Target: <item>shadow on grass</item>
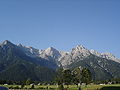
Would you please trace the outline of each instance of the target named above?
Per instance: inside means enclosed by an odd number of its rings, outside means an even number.
[[[120,90],[120,86],[110,86],[108,87],[103,87],[99,90]]]

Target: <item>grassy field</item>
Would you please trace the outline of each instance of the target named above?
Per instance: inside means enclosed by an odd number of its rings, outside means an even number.
[[[112,84],[112,85],[87,85],[87,86],[81,86],[81,90],[120,90],[120,84]],[[35,89],[32,89],[32,90],[59,90],[57,89],[57,85],[50,85],[50,86],[47,86],[47,85],[35,85]],[[20,85],[0,85],[0,86],[3,86],[8,88],[16,88],[16,89],[10,89],[10,90],[18,90],[17,88],[19,87],[22,87]],[[76,85],[69,85],[69,88],[67,90],[78,90],[77,86]],[[21,89],[21,90],[25,90],[26,89],[29,90],[30,87],[31,87],[30,85],[26,85],[24,88],[24,89]],[[64,86],[65,88],[67,88],[67,86]],[[20,90],[20,89],[19,90]]]

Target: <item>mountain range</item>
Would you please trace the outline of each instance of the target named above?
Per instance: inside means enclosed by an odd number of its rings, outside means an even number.
[[[77,67],[85,67],[89,69],[91,71],[93,79],[96,80],[104,80],[114,78],[120,78],[120,60],[110,53],[100,53],[94,50],[89,50],[83,46],[82,45],[78,45],[74,48],[72,48],[70,52],[68,52],[60,51],[52,47],[50,47],[44,50],[40,50],[32,47],[25,46],[21,44],[16,45],[7,40],[6,40],[0,44],[0,80],[12,80],[16,81],[21,80],[26,80],[29,78],[33,80],[42,81],[48,81],[53,80],[56,74],[56,69],[63,67],[64,69],[69,68],[69,69],[73,69]]]

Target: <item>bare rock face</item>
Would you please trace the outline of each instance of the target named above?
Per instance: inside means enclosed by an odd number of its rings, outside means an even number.
[[[82,60],[87,57],[91,54],[90,51],[81,45],[77,45],[76,47],[71,50],[71,52],[67,53],[60,58],[59,61],[61,62],[62,66],[66,66],[71,64],[72,63],[77,61]]]
[[[120,63],[120,59],[117,58],[112,54],[108,52],[102,53],[100,53],[94,50],[90,50],[90,51],[92,54],[97,56],[103,58],[110,60],[112,60]]]
[[[48,59],[46,58],[49,57],[50,57],[54,59],[59,59],[57,58],[61,57],[61,55],[59,51],[52,47],[47,48],[46,50],[42,50],[40,53],[40,57]]]
[[[52,47],[46,48],[48,49],[42,50],[36,49],[32,47],[24,46],[20,44],[18,46],[22,48],[20,49],[23,49],[26,54],[27,55],[31,57],[40,57],[49,61],[51,61],[57,63],[58,66],[62,66],[61,65],[64,67],[69,65],[74,62],[76,62],[82,60],[83,60],[91,55],[91,54],[101,58],[106,58],[104,59],[112,60],[116,62],[119,62],[120,64],[120,59],[117,58],[112,54],[108,52],[106,53],[100,53],[95,50],[89,50],[83,46],[82,45],[78,45],[69,52],[59,51],[56,49]],[[9,43],[9,41],[4,41],[3,44],[5,44]]]

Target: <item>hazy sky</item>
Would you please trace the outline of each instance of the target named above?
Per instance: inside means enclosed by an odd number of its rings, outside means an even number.
[[[0,0],[0,42],[1,42],[5,40],[9,40],[14,43],[16,44],[20,43],[24,45],[36,47],[35,48],[43,49],[47,48],[51,46],[57,48],[58,50],[71,51],[69,50],[79,44],[83,44],[86,48],[90,49],[94,49],[101,52],[105,52],[107,51],[112,53],[116,56],[120,58],[120,0]]]

